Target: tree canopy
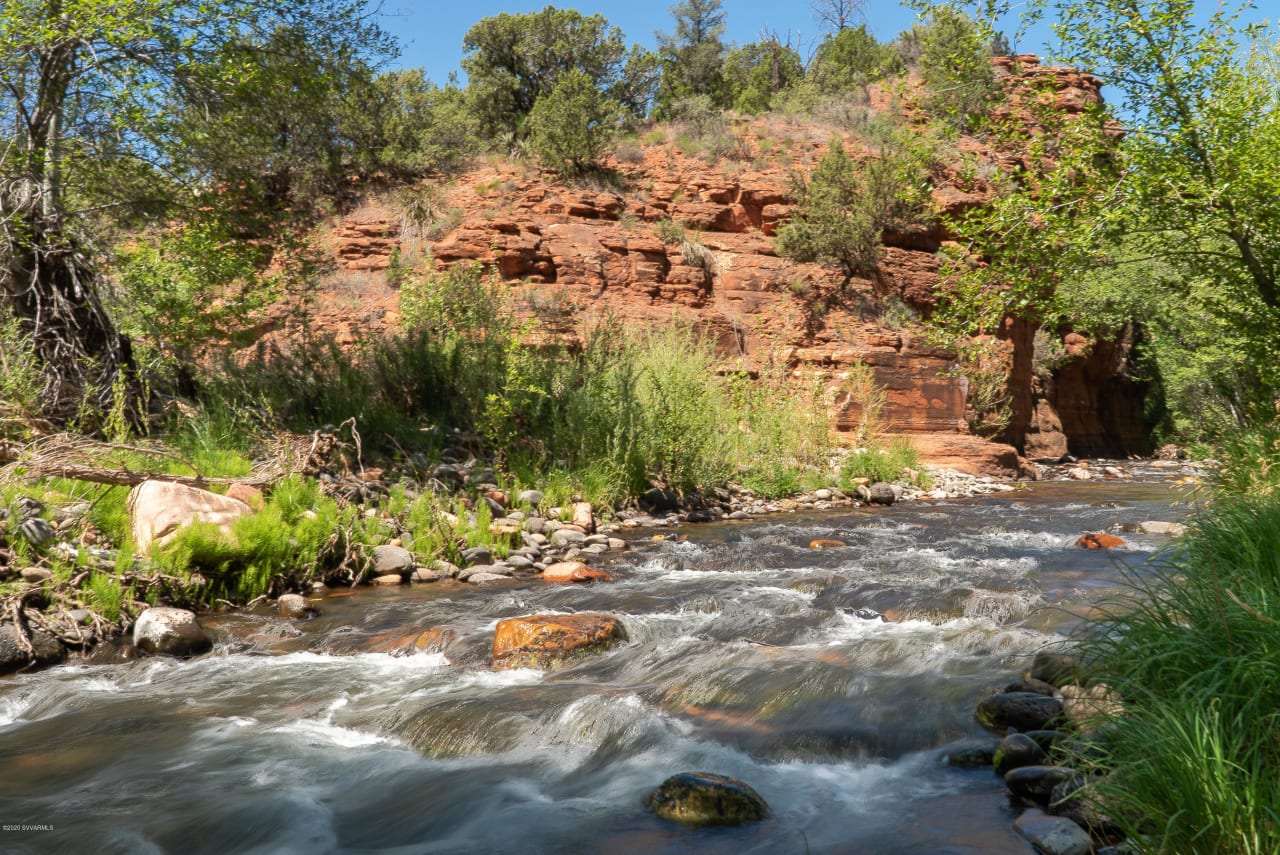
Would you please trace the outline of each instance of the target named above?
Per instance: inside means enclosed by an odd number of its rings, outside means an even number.
[[[24,324],[48,377],[43,397],[53,412],[66,416],[81,400],[110,398],[130,360],[127,343],[119,337],[104,309],[84,218],[91,212],[109,209],[121,220],[132,214],[157,215],[158,207],[173,201],[178,188],[201,185],[204,191],[218,190],[182,142],[183,125],[175,115],[175,106],[216,117],[237,95],[237,88],[266,68],[285,74],[283,65],[260,62],[246,79],[243,63],[211,73],[220,62],[234,56],[257,56],[283,33],[296,44],[311,45],[310,55],[376,61],[391,52],[391,44],[371,21],[365,4],[351,0],[214,0],[129,0],[125,1],[15,0],[0,6],[0,113],[12,117],[0,146],[0,288],[6,308]],[[246,134],[261,120],[274,121],[254,104],[234,114]]]

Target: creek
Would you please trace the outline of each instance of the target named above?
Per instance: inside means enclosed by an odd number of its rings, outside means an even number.
[[[983,733],[972,718],[976,702],[1027,666],[1030,652],[1077,629],[1095,604],[1117,597],[1167,538],[1134,532],[1143,520],[1176,520],[1186,513],[1171,470],[1137,467],[1134,480],[1082,483],[1044,482],[1001,496],[776,516],[748,522],[686,526],[662,541],[637,533],[630,551],[603,564],[618,581],[590,586],[553,586],[529,579],[484,588],[453,583],[339,593],[322,601],[320,617],[295,623],[263,609],[205,618],[216,650],[192,661],[148,657],[114,664],[74,664],[0,680],[0,819],[52,829],[0,833],[0,852],[755,853],[1033,853],[1009,826],[1017,814],[992,771],[952,768],[940,762],[949,745]],[[629,641],[568,669],[493,671],[488,664],[495,623],[536,612],[608,612],[622,617]],[[773,813],[763,822],[730,829],[684,828],[656,819],[642,805],[646,795],[672,773],[707,770],[745,780],[767,800]],[[1121,550],[1085,550],[1072,545],[1081,532],[1119,531],[1129,545]],[[444,627],[440,651],[387,653],[435,625]],[[809,549],[818,538],[845,541],[843,548]],[[887,613],[892,622],[858,616],[865,609]]]

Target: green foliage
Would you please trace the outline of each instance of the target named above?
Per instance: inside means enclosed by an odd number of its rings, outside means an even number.
[[[840,487],[851,491],[863,478],[870,482],[892,482],[904,479],[918,483],[922,477],[918,454],[907,440],[899,438],[894,440],[885,448],[856,448],[842,462],[840,473]]]
[[[800,262],[817,261],[839,265],[848,277],[868,274],[878,265],[883,253],[882,235],[886,228],[925,220],[928,195],[928,174],[919,152],[897,141],[882,148],[880,154],[857,164],[846,154],[842,143],[836,138],[808,178],[796,178],[797,209],[791,221],[779,228],[775,244],[778,254]]]
[[[541,11],[514,15],[505,13],[480,20],[464,35],[462,67],[468,77],[467,98],[485,133],[492,139],[504,131],[517,134],[539,99],[550,93],[565,74],[582,75],[607,99],[635,110],[647,104],[652,94],[643,89],[653,84],[654,61],[638,48],[626,51],[621,31],[600,15],[585,16],[578,12],[548,6]]]
[[[890,45],[881,45],[863,23],[857,27],[844,28],[826,37],[819,46],[809,70],[809,77],[823,93],[847,93],[876,81],[901,73],[903,69],[902,61]]]
[[[358,153],[366,159],[363,165],[367,172],[383,171],[397,178],[407,178],[435,174],[451,174],[462,171],[483,148],[479,122],[469,108],[464,90],[454,85],[440,87],[427,80],[422,70],[417,68],[384,72],[373,79],[370,99],[363,108],[344,118],[344,125],[358,144]]]
[[[527,121],[530,147],[544,167],[566,174],[582,174],[595,165],[617,134],[621,112],[620,104],[604,96],[586,73],[576,69],[560,76],[553,88],[536,101]]]
[[[1116,719],[1097,767],[1106,774],[1097,787],[1106,811],[1131,833],[1147,835],[1155,852],[1266,853],[1280,848],[1280,753],[1275,742],[1276,710],[1280,702],[1280,536],[1280,500],[1274,473],[1280,457],[1275,428],[1222,449],[1227,476],[1214,503],[1192,520],[1188,531],[1167,550],[1155,576],[1134,579],[1137,596],[1095,623],[1085,648],[1095,680],[1105,681],[1125,699],[1125,711]],[[1237,480],[1241,473],[1267,471],[1265,491],[1251,478]]]
[[[1000,98],[1000,88],[996,82],[989,60],[991,36],[990,30],[966,14],[956,5],[936,5],[930,10],[927,22],[918,35],[920,47],[919,65],[927,93],[926,106],[933,115],[942,117],[959,130],[974,130],[982,124],[989,109]]]
[[[1221,436],[1240,425],[1273,418],[1280,391],[1280,366],[1274,357],[1280,344],[1280,245],[1271,238],[1280,226],[1280,185],[1264,154],[1280,144],[1280,66],[1273,32],[1236,27],[1232,13],[1220,9],[1206,22],[1198,20],[1189,1],[1162,6],[1046,0],[1036,8],[1055,13],[1066,61],[1097,72],[1116,84],[1121,107],[1133,118],[1118,142],[1102,109],[1071,117],[1031,104],[1043,133],[1033,136],[1011,124],[993,128],[1007,151],[1024,151],[1027,168],[985,211],[976,211],[950,227],[968,242],[945,276],[948,290],[936,318],[949,333],[993,330],[1009,314],[1105,333],[1134,320],[1140,322],[1143,365],[1164,395],[1172,430],[1185,438]]]
[[[181,578],[195,570],[206,581],[202,586],[193,579],[188,594],[209,605],[218,600],[246,602],[272,592],[279,592],[316,577],[341,554],[346,542],[342,532],[358,523],[353,511],[341,511],[333,500],[321,495],[318,482],[294,475],[279,482],[261,511],[235,520],[230,536],[211,523],[196,523],[181,529],[172,542],[154,552],[155,565]]]
[[[759,114],[768,110],[774,95],[803,79],[804,71],[802,60],[795,49],[774,39],[747,44],[732,51],[725,57],[723,73],[727,90],[727,98],[735,110],[748,114]]]
[[[250,324],[279,294],[277,283],[260,272],[266,261],[263,249],[237,237],[226,223],[210,214],[156,234],[134,238],[117,248],[115,264],[116,290],[110,302],[120,330],[138,342],[135,353],[149,370],[168,377],[188,369],[209,345],[231,339]]]
[[[0,306],[0,438],[20,441],[29,439],[43,420],[41,395],[45,382],[34,346],[19,320]]]
[[[730,107],[731,94],[725,84],[723,64],[727,48],[721,39],[726,25],[721,0],[683,0],[669,9],[675,21],[675,33],[658,33],[661,74],[656,97],[655,116],[664,119],[671,119],[673,106],[692,97],[704,96],[717,110]]]
[[[109,574],[96,572],[89,575],[84,590],[87,607],[101,616],[106,620],[114,623],[120,619],[125,604],[133,601],[133,590],[126,591],[116,577]]]

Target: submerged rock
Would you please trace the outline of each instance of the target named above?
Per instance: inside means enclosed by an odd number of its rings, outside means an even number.
[[[278,613],[283,617],[292,618],[301,618],[310,617],[318,614],[318,610],[307,601],[303,596],[296,594],[283,594],[277,600]]]
[[[671,821],[695,825],[735,825],[763,819],[768,813],[767,802],[752,788],[743,782],[717,774],[705,772],[684,772],[668,778],[648,798],[645,805],[658,816]]]
[[[133,627],[133,642],[136,647],[147,653],[180,656],[188,656],[202,653],[210,649],[212,645],[193,612],[184,609],[163,607],[155,607],[144,610]]]
[[[1062,704],[1054,698],[1036,693],[1022,692],[994,694],[984,699],[977,708],[977,718],[983,726],[996,731],[1004,731],[1010,728],[1024,731],[1045,729],[1062,714]]]
[[[810,541],[809,546],[810,549],[824,549],[841,548],[848,545],[843,541],[832,539],[817,539]]]
[[[560,667],[579,657],[604,651],[626,638],[624,627],[618,618],[605,614],[582,613],[570,615],[534,615],[503,620],[496,627],[492,649],[493,668],[508,669],[526,667],[544,669]]]

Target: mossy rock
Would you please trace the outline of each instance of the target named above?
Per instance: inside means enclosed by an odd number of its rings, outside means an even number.
[[[647,799],[647,807],[660,818],[685,824],[708,826],[729,826],[761,820],[769,814],[767,804],[755,790],[743,782],[717,774],[704,772],[686,772],[672,776],[662,783]]]
[[[981,701],[976,712],[977,719],[984,727],[1001,733],[1013,728],[1021,732],[1046,729],[1062,716],[1062,704],[1054,698],[1036,693],[1023,692],[996,693]]]

